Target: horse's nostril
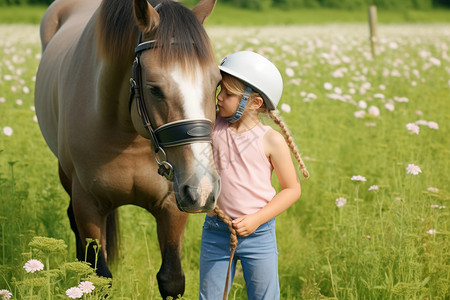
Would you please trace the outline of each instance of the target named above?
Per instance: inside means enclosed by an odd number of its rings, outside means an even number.
[[[183,195],[187,203],[194,203],[196,198],[197,198],[196,195],[197,194],[195,189],[191,188],[189,185],[185,185],[183,188]]]

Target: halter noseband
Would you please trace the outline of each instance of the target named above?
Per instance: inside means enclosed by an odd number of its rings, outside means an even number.
[[[136,103],[137,111],[150,137],[155,153],[155,159],[159,166],[158,171],[160,175],[165,176],[168,180],[173,181],[174,175],[173,166],[167,160],[167,156],[162,147],[174,147],[199,142],[212,142],[211,134],[212,126],[212,121],[207,119],[187,119],[167,123],[155,129],[153,129],[143,97],[141,86],[142,85],[141,74],[140,56],[143,51],[152,49],[156,47],[156,40],[141,42],[142,36],[140,33],[137,46],[135,49],[135,59],[132,68],[132,76],[130,79],[130,93],[129,108],[131,112],[132,101],[136,98]],[[162,153],[163,160],[158,157],[158,152]]]

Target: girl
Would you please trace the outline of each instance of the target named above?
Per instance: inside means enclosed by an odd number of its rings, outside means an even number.
[[[238,233],[238,241],[231,267],[231,283],[233,279],[237,260],[240,259],[247,288],[248,299],[279,299],[280,295],[278,276],[278,257],[275,233],[275,217],[287,209],[300,197],[301,187],[288,149],[292,151],[298,162],[305,178],[309,175],[285,124],[275,110],[281,96],[283,85],[281,74],[272,62],[257,53],[246,51],[241,51],[230,55],[223,60],[219,67],[222,74],[222,79],[217,97],[218,114],[212,136],[215,163],[221,178],[222,187],[215,211],[207,214],[204,222],[201,245],[200,272],[200,290],[199,299],[214,300],[219,299],[223,296],[230,253],[230,233],[228,225]],[[280,127],[286,137],[287,143],[282,135],[268,126],[264,126],[258,117],[260,113],[267,113]],[[277,195],[271,183],[271,177],[274,169],[282,189]],[[231,218],[231,223],[225,215]]]

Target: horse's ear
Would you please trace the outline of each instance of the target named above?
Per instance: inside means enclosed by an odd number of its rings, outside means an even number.
[[[160,21],[160,17],[157,11],[145,0],[134,0],[133,3],[134,9],[134,13],[140,29],[142,32],[147,33],[155,30],[159,25]]]
[[[201,0],[192,10],[201,24],[203,24],[205,20],[211,13],[217,1],[215,0]]]

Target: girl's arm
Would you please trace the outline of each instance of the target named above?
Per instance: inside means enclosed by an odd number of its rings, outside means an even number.
[[[294,203],[301,196],[301,186],[293,163],[290,154],[290,150],[283,136],[278,132],[274,130],[269,130],[264,137],[263,142],[264,150],[271,163],[275,170],[282,189],[276,196],[261,209],[257,212],[253,214],[243,216],[232,221],[235,229],[240,236],[246,236],[254,232],[260,225],[265,223],[282,213]]]

